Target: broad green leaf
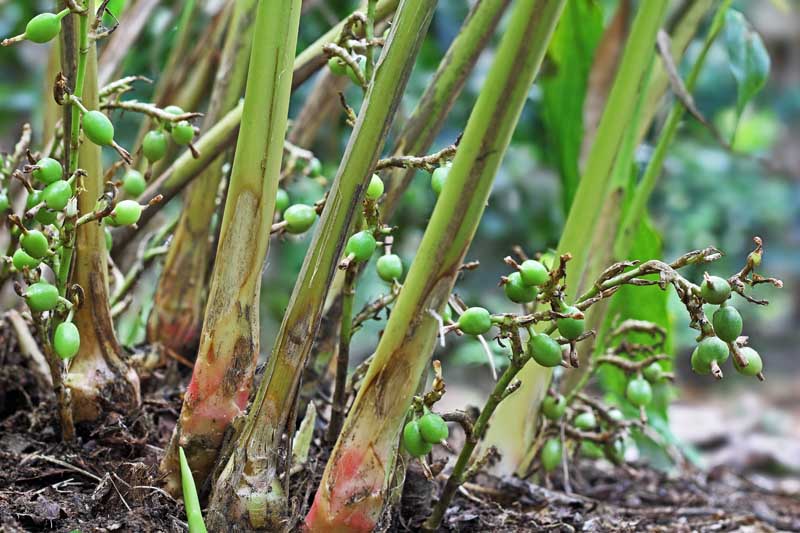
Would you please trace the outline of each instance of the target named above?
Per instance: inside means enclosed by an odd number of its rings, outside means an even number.
[[[558,168],[562,179],[564,206],[564,212],[568,212],[580,179],[579,159],[583,134],[583,103],[586,93],[587,84],[596,48],[603,31],[603,11],[601,6],[593,0],[569,0],[550,45],[549,56],[555,69],[554,74],[542,80],[543,98],[543,117],[547,132],[547,142],[550,146],[549,155]]]
[[[750,26],[740,11],[730,10],[725,14],[725,42],[730,60],[729,66],[737,84],[737,99],[736,108],[737,122],[748,102],[762,89],[768,78],[770,69],[770,59],[767,51],[759,35]]]

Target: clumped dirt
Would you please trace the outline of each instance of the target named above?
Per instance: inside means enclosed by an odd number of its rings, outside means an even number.
[[[109,531],[186,532],[184,507],[160,489],[157,467],[160,455],[169,438],[180,408],[180,393],[175,387],[164,387],[164,374],[148,383],[143,405],[137,411],[109,418],[98,429],[79,428],[80,438],[73,446],[59,443],[53,399],[16,351],[0,350],[0,531],[104,532]],[[571,493],[563,492],[563,480],[557,475],[547,489],[518,479],[498,479],[483,475],[467,484],[448,511],[443,532],[594,531],[800,531],[800,498],[795,494],[785,494],[725,468],[709,472],[686,471],[669,475],[638,465],[614,467],[604,462],[581,461],[571,467],[570,477]],[[427,512],[424,495],[436,487],[414,469],[400,510],[393,516],[390,531],[415,531]],[[308,468],[293,477],[294,517],[289,529],[297,530],[324,467],[328,449],[313,449]]]

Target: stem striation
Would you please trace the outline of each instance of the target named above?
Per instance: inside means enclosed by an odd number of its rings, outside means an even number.
[[[282,438],[293,424],[300,378],[319,326],[326,295],[373,169],[377,162],[421,44],[436,5],[436,0],[403,0],[376,68],[372,83],[368,89],[353,132],[340,165],[279,331],[261,383],[245,426],[235,443],[231,455],[214,487],[211,505],[211,518],[219,520],[218,525],[238,523],[243,529],[263,528],[278,530],[286,512],[288,476],[283,476],[289,451]]]
[[[480,55],[484,50],[511,0],[484,0],[475,3],[466,20],[445,55],[413,112],[399,134],[389,160],[411,156],[424,156],[436,139],[450,110],[460,94]],[[381,218],[384,222],[389,221],[394,213],[401,198],[417,171],[414,167],[396,167],[384,171],[381,175],[387,189],[380,205]],[[338,317],[334,316],[340,310],[344,272],[336,272],[326,305],[325,321],[338,322]],[[335,346],[336,328],[330,328],[318,342],[318,347]],[[320,361],[333,356],[324,350],[318,350],[314,360]]]
[[[180,490],[179,447],[183,447],[198,483],[202,484],[212,469],[228,425],[246,408],[259,348],[259,301],[261,274],[271,235],[265,230],[272,222],[281,163],[291,89],[291,68],[299,26],[300,0],[283,0],[277,4],[261,0],[258,4],[245,96],[243,119],[232,170],[198,354],[177,427],[160,468],[167,477],[168,489],[176,495]]]
[[[327,465],[312,507],[304,522],[310,531],[371,531],[380,519],[390,492],[401,428],[436,341],[439,323],[428,311],[435,310],[439,315],[449,296],[484,209],[494,177],[504,154],[565,2],[561,0],[522,0],[517,3],[495,59],[468,122],[451,170],[368,371]]]
[[[98,420],[109,411],[128,413],[140,403],[139,380],[135,372],[126,362],[115,334],[109,306],[107,272],[107,255],[103,226],[99,221],[79,226],[75,230],[74,263],[69,283],[80,285],[85,296],[73,319],[81,335],[80,350],[70,365],[65,384],[72,396],[73,415],[75,422]],[[79,166],[86,172],[77,199],[79,215],[93,212],[98,198],[102,197],[104,189],[101,148],[88,140],[79,143],[80,123],[78,110],[73,108],[71,134],[72,149],[69,167],[71,172]],[[77,71],[75,93],[88,109],[97,109],[99,103],[97,77],[97,54],[95,42],[89,38],[89,17],[94,16],[95,0],[88,0],[83,4],[87,11],[80,16],[79,27]],[[65,245],[61,261],[60,279],[64,279],[68,273],[72,262],[72,248]],[[64,232],[70,235],[73,231],[65,227]]]
[[[172,240],[155,295],[155,302],[146,327],[149,343],[159,344],[179,353],[188,352],[196,348],[199,339],[207,290],[207,279],[212,249],[209,229],[216,206],[217,195],[222,175],[223,157],[218,157],[200,175],[189,189],[176,231]],[[210,128],[226,113],[236,106],[245,86],[257,0],[244,0],[236,3],[216,78],[210,104],[204,119],[203,130]]]
[[[666,14],[668,2],[664,0],[654,0],[641,3],[631,29],[615,79],[604,111],[558,247],[559,255],[569,252],[573,258],[567,265],[568,288],[572,297],[581,289],[585,267],[587,263],[595,224],[603,205],[603,201],[611,181],[610,173],[626,129],[634,113],[637,100],[633,95],[638,93],[652,60],[657,33]],[[522,384],[518,391],[498,407],[482,447],[496,446],[503,458],[497,466],[500,472],[509,474],[517,471],[533,441],[539,406],[545,395],[552,373],[551,369],[529,363],[520,371],[519,378]],[[515,427],[520,429],[512,433],[504,431],[504,427]]]

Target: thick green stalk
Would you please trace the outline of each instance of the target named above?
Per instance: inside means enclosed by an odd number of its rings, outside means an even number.
[[[139,226],[143,226],[165,205],[181,191],[191,180],[195,178],[236,140],[242,118],[243,103],[239,103],[236,107],[220,118],[219,122],[196,140],[195,145],[200,155],[196,160],[188,150],[183,153],[157,179],[153,180],[139,198],[140,203],[146,203],[159,195],[163,196],[163,201],[144,211],[140,219]],[[325,44],[335,41],[344,26],[343,20],[317,40],[296,57],[293,66],[292,89],[296,89],[302,82],[306,80],[319,68],[325,64],[325,56],[322,50]],[[133,238],[136,232],[134,228],[117,228],[114,234],[115,258]],[[400,0],[384,0],[378,4],[376,16],[377,20],[383,20],[393,12]]]
[[[622,258],[627,256],[636,230],[646,210],[648,200],[662,171],[667,152],[674,139],[681,121],[685,114],[684,104],[677,99],[673,104],[660,134],[656,148],[641,180],[638,185],[622,222],[617,233],[614,251],[616,257]],[[685,88],[690,94],[694,88],[701,72],[710,49],[723,27],[724,16],[733,0],[724,0],[717,12],[705,40],[702,48],[685,82]]]
[[[480,55],[486,47],[511,0],[482,0],[476,2],[438,67],[430,82],[399,136],[393,151],[393,155],[406,155],[423,156],[432,145],[439,133],[449,112],[460,94]],[[386,195],[381,204],[381,212],[384,220],[389,220],[396,209],[402,196],[415,174],[418,170],[397,168],[383,175],[386,186]]]
[[[299,276],[245,426],[224,469],[215,485],[212,498],[212,516],[221,520],[216,524],[237,523],[244,527],[278,530],[286,512],[287,492],[283,484],[289,480],[282,470],[288,450],[283,449],[283,436],[289,428],[296,405],[299,382],[319,325],[329,286],[373,169],[379,157],[436,5],[436,0],[402,0],[363,103]]]
[[[578,294],[584,281],[583,277],[590,252],[590,245],[596,223],[610,185],[612,167],[627,127],[635,110],[636,98],[655,51],[656,36],[666,14],[668,2],[664,0],[654,0],[641,3],[630,32],[621,61],[604,111],[558,247],[559,253],[571,253],[573,257],[567,267],[568,295]],[[497,447],[503,457],[497,468],[503,473],[513,473],[518,469],[534,437],[538,408],[550,382],[552,370],[529,361],[518,375],[523,385],[497,408],[483,445]],[[514,432],[507,432],[507,427],[516,427]]]
[[[433,350],[439,324],[428,310],[441,311],[449,296],[486,204],[493,180],[504,154],[565,2],[561,0],[519,0],[467,125],[451,170],[370,366],[327,465],[313,505],[305,521],[309,531],[371,531],[382,514],[395,468],[398,439],[407,411]]]
[[[654,54],[656,35],[664,19],[669,2],[665,0],[654,0],[640,5],[611,91],[591,150],[587,159],[586,169],[579,185],[576,196],[559,243],[559,251],[572,253],[573,259],[568,264],[569,294],[578,294],[584,281],[580,276],[591,251],[588,246],[592,235],[587,229],[593,227],[598,216],[598,200],[605,198],[610,182],[610,172],[630,117],[634,111],[636,100],[633,96],[638,93],[644,76]]]
[[[485,48],[511,0],[482,0],[474,5],[458,34],[450,46],[413,112],[399,134],[391,155],[406,155],[421,156],[426,154],[438,135],[454,103],[459,96],[481,53]],[[385,223],[390,220],[408,186],[418,169],[393,168],[381,174],[387,189],[380,205],[381,217]],[[344,277],[343,272],[337,272],[326,305],[326,320],[337,321],[338,317],[332,316],[338,311]],[[321,350],[317,359],[322,360],[334,356]],[[322,340],[318,346],[330,346],[334,344]],[[331,328],[328,332],[335,335],[336,328]]]
[[[259,348],[259,301],[261,274],[271,235],[265,229],[271,225],[280,170],[291,88],[291,67],[299,27],[300,0],[283,0],[276,2],[259,0],[245,94],[242,133],[239,137],[230,180],[199,349],[192,378],[186,394],[179,422],[161,466],[167,476],[168,489],[177,494],[180,488],[178,448],[182,446],[198,482],[202,484],[212,469],[228,424],[246,408]]]
[[[127,413],[139,404],[139,377],[124,361],[123,352],[116,338],[108,303],[107,260],[104,230],[99,221],[79,226],[76,231],[74,264],[70,283],[80,285],[84,294],[84,301],[75,314],[74,322],[81,334],[80,350],[71,363],[65,382],[71,393],[74,418],[76,422],[98,420],[108,411]],[[75,89],[88,109],[98,109],[97,62],[96,44],[88,38],[89,17],[94,16],[95,0],[87,0],[84,4],[89,14],[80,17],[78,47],[78,72]],[[79,167],[86,172],[77,200],[79,216],[94,211],[97,200],[103,195],[104,179],[101,157],[101,148],[85,138],[73,153],[76,158],[70,161],[70,169]],[[74,108],[72,122],[80,127],[79,114]],[[61,266],[69,271],[69,264]]]
[[[64,34],[64,47],[72,45],[76,46],[76,50],[73,54],[66,50],[62,51],[62,68],[68,68],[75,61],[75,80],[72,89],[72,95],[79,99],[83,98],[89,50],[89,14],[85,13],[78,16],[77,43],[73,41],[74,33],[66,43],[68,32]],[[71,272],[75,245],[75,218],[67,217],[64,222],[62,230],[62,247],[60,252],[57,282],[61,296],[65,295],[68,280]],[[64,152],[68,154],[67,169],[67,175],[71,176],[78,168],[80,134],[81,124],[79,107],[72,105],[71,110],[69,127],[69,135],[67,139],[67,125],[64,126],[65,143],[69,142],[69,149]]]
[[[606,197],[598,222],[595,227],[591,248],[595,250],[584,269],[586,279],[596,279],[607,265],[620,260],[628,259],[629,247],[624,249],[614,244],[619,241],[623,225],[622,218],[625,212],[631,212],[628,203],[639,204],[643,195],[649,197],[651,190],[631,186],[630,171],[636,146],[640,144],[653,119],[669,83],[663,60],[659,58],[653,65],[648,76],[647,90],[638,97],[637,109],[625,136],[625,140],[617,155],[612,174],[613,178],[612,186]],[[713,0],[705,0],[691,4],[673,29],[674,36],[671,40],[671,56],[679,61],[703,18],[712,9]],[[586,362],[594,351],[603,345],[603,341],[595,343],[583,343],[578,349],[581,366],[567,374],[561,384],[562,390],[569,391],[583,378],[589,367]],[[609,302],[605,301],[592,307],[586,315],[586,327],[597,330],[599,340],[603,338],[605,318]],[[638,213],[634,230],[638,229],[643,211],[636,209]],[[625,244],[632,243],[633,234],[628,230],[629,238]],[[645,178],[642,184],[655,181],[649,178]],[[659,157],[657,148],[654,159]]]
[[[188,208],[183,210],[163,268],[147,328],[148,340],[181,353],[195,348],[199,339],[207,288],[206,283],[212,250],[209,230],[216,205],[217,195],[222,174],[222,157],[209,165],[190,187],[185,201]],[[249,59],[253,24],[257,5],[256,0],[243,0],[236,3],[222,54],[210,103],[203,122],[203,131],[207,130],[236,105],[244,89]]]
[[[633,189],[631,185],[630,174],[634,159],[635,150],[640,140],[636,135],[643,117],[643,108],[646,103],[647,94],[642,91],[636,97],[636,107],[617,153],[615,162],[611,174],[611,186],[605,199],[601,204],[600,212],[590,245],[594,251],[585,264],[582,274],[586,279],[596,279],[608,265],[613,262],[613,239],[617,232],[625,204]],[[589,365],[585,364],[591,356],[592,352],[602,344],[597,342],[586,342],[575,345],[578,353],[579,367],[567,372],[560,384],[562,389],[568,391],[583,378],[584,373],[589,370]],[[602,325],[609,301],[602,301],[585,312],[585,328],[594,330],[597,334],[594,340],[604,335]],[[654,61],[648,69],[647,78],[653,73]]]

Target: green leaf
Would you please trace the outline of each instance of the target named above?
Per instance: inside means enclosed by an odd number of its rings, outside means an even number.
[[[179,454],[183,495],[187,518],[189,533],[206,533],[207,531],[202,515],[198,496],[195,484],[183,447],[179,447]]]
[[[569,0],[557,28],[549,49],[549,57],[555,69],[554,74],[542,80],[543,98],[542,102],[543,118],[547,131],[546,139],[551,148],[547,152],[559,169],[563,190],[564,212],[568,212],[580,180],[579,159],[583,134],[583,103],[586,93],[588,79],[597,45],[602,35],[603,27],[603,10],[599,4],[591,0]]]
[[[112,16],[117,19],[119,18],[126,5],[126,0],[110,0],[106,6],[106,10],[111,13]]]
[[[737,122],[748,102],[762,89],[768,78],[770,69],[770,59],[767,51],[759,35],[751,27],[740,11],[730,10],[725,14],[725,42],[730,60],[729,67],[737,83],[737,101],[736,106]]]

